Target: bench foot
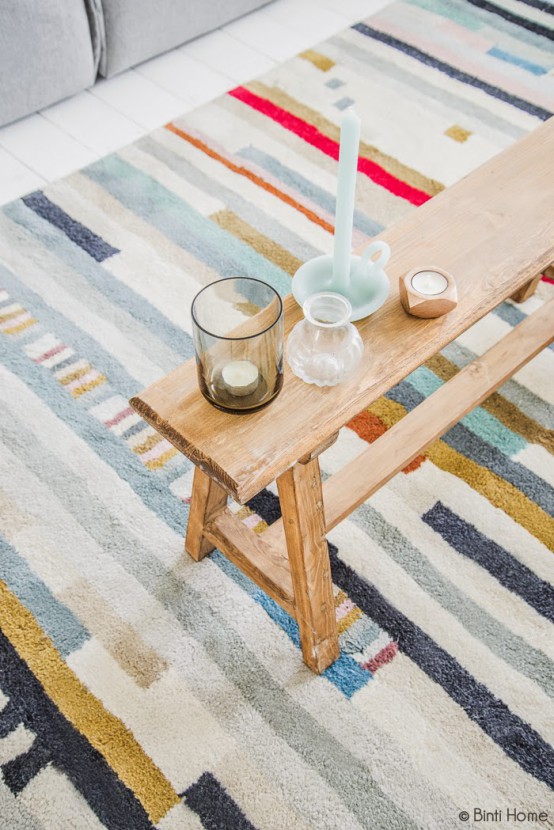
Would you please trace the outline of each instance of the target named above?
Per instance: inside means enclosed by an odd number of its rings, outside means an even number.
[[[333,595],[329,555],[325,533],[325,524],[319,463],[317,456],[306,463],[297,463],[277,479],[277,484],[283,518],[283,523],[293,587],[296,618],[299,626],[302,650],[304,661],[309,668],[318,673],[322,672],[338,658],[340,653]]]
[[[185,550],[194,560],[199,561],[214,550],[214,545],[204,537],[204,528],[212,520],[226,507],[228,498],[225,490],[196,466],[194,474],[189,516],[185,541]]]

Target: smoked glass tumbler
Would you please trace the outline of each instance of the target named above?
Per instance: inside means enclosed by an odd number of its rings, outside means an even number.
[[[280,296],[270,285],[258,279],[242,277],[221,279],[206,286],[194,298],[191,310],[199,386],[204,397],[214,406],[227,412],[244,413],[258,410],[274,399],[281,389],[283,381],[283,353],[284,331],[283,306]]]

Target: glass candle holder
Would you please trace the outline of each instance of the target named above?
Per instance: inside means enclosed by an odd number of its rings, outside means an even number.
[[[252,278],[238,277],[223,279],[205,286],[194,298],[191,310],[199,386],[204,397],[214,406],[227,412],[238,413],[252,412],[266,406],[281,391],[283,380],[283,339],[284,325],[282,300],[277,292],[265,282]]]
[[[351,304],[347,298],[334,292],[319,292],[308,297],[302,306],[304,317],[293,329],[288,337],[286,353],[288,362],[294,374],[306,382],[322,386],[335,386],[351,377],[359,366],[364,352],[364,344],[356,328],[350,321],[352,310]]]

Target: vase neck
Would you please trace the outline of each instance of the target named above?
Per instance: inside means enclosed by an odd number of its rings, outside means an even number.
[[[306,319],[312,324],[320,328],[327,329],[338,328],[345,325],[349,322],[352,311],[351,305],[347,298],[339,294],[331,292],[321,292],[312,295],[306,299],[303,305],[303,312]]]

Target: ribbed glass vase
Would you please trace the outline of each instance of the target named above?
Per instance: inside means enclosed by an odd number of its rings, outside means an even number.
[[[343,382],[352,376],[360,364],[364,350],[364,344],[356,328],[350,321],[352,310],[350,303],[344,296],[331,292],[322,292],[311,295],[303,304],[304,319],[295,326],[288,337],[286,347],[286,356],[293,373],[306,382],[322,386],[333,386]]]

